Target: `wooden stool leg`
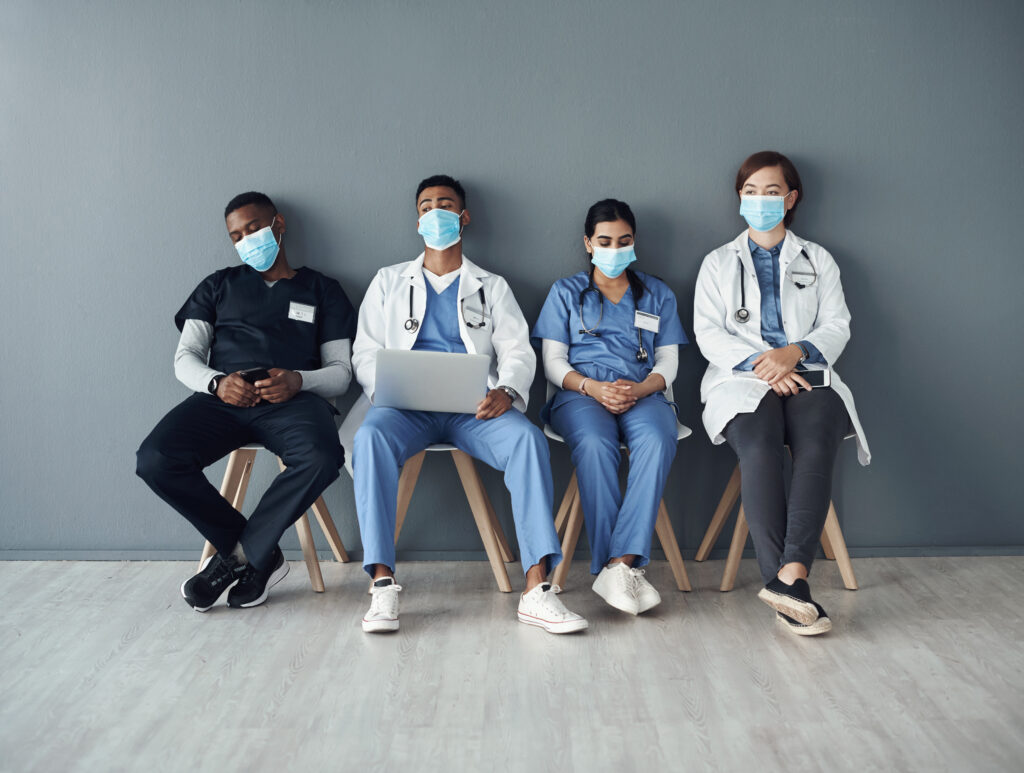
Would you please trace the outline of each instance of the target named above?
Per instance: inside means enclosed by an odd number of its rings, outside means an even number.
[[[663,499],[659,506],[659,511],[655,528],[661,545],[672,570],[679,591],[691,591],[691,587],[675,534]]]
[[[563,537],[565,532],[568,515],[578,494],[578,481],[575,469],[574,469],[562,501],[555,518],[555,527],[559,540]]]
[[[499,589],[503,592],[512,592],[511,584],[489,514],[485,491],[471,457],[456,448],[450,451],[479,531]]]
[[[395,535],[395,543],[397,543],[409,506],[412,494],[422,467],[426,451],[424,450],[409,459],[404,463],[399,480],[397,500]]]
[[[199,567],[198,571],[202,571],[205,563],[216,551],[213,545],[208,541],[206,541],[204,547],[199,563]]]
[[[315,543],[307,514],[303,513],[294,524],[297,532],[313,590],[317,592],[324,592],[325,588],[316,551]],[[285,471],[286,465],[279,456],[277,460],[281,471]]]
[[[694,559],[699,562],[706,560],[721,532],[727,519],[740,496],[741,478],[739,465],[737,464],[729,480]]]
[[[307,514],[303,513],[295,524],[313,590],[317,592],[324,592],[325,588],[313,537]]]
[[[733,589],[743,551],[749,531],[743,506],[741,503],[727,559],[720,588],[724,593]]]
[[[516,560],[509,543],[494,510],[488,495],[487,496],[485,488],[483,491],[484,499],[487,509],[491,526],[497,540],[500,551],[504,562],[509,563]]]
[[[314,503],[311,508],[321,527],[337,561],[344,563],[350,560],[331,516],[321,496]]]
[[[858,588],[848,550],[840,528],[834,503],[830,502],[829,512],[827,516],[823,533],[831,544],[845,587],[850,590],[857,590]]]
[[[237,449],[229,456],[221,488],[220,493],[234,508],[240,510],[243,503],[251,473],[253,462],[257,451],[249,449]],[[199,570],[201,570],[206,560],[216,552],[212,544],[206,541],[199,563]]]
[[[574,499],[566,520],[565,532],[561,544],[562,560],[556,568],[551,580],[554,585],[564,588],[565,584],[580,534],[583,521],[583,516],[581,500],[577,493]]]
[[[240,511],[244,501],[250,479],[254,461],[257,451],[249,449],[237,449],[229,460],[221,493],[232,505],[235,509]],[[231,469],[233,459],[237,467],[237,478],[233,486],[229,488],[227,484],[228,475]],[[228,493],[225,493],[225,488],[228,488]]]
[[[821,543],[826,560],[836,560],[835,552],[828,534],[828,530],[824,528],[821,537]],[[832,504],[830,500],[830,511],[831,513]],[[826,526],[828,522],[828,518],[826,518]]]

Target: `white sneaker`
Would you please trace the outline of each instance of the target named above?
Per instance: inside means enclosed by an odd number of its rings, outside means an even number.
[[[604,567],[594,581],[592,588],[599,595],[611,606],[621,611],[636,615],[641,611],[637,591],[637,585],[633,569],[621,561]]]
[[[518,618],[520,622],[542,628],[551,633],[562,634],[585,630],[589,623],[581,616],[568,610],[556,595],[561,589],[545,581],[529,592],[521,595],[518,607]]]
[[[660,604],[662,599],[658,591],[645,578],[645,570],[641,568],[631,568],[634,578],[638,603],[638,613],[642,613]]]
[[[399,600],[398,593],[402,590],[402,586],[398,585],[393,578],[389,577],[374,581],[370,588],[372,599],[370,609],[362,620],[362,628],[364,632],[391,632],[399,629]]]

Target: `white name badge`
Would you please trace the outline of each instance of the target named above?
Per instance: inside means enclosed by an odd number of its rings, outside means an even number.
[[[658,334],[660,327],[660,316],[636,310],[634,323],[635,327]]]
[[[315,319],[315,314],[316,310],[315,306],[308,305],[295,302],[290,302],[288,318],[294,320],[309,323],[313,323]]]

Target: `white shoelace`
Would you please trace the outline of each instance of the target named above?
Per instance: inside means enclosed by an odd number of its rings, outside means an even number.
[[[643,590],[644,586],[650,584],[644,579],[645,570],[641,568],[634,568],[630,567],[630,572],[633,588],[635,593],[638,594]]]
[[[551,584],[548,590],[541,593],[539,599],[546,612],[559,618],[571,618],[577,616],[569,611],[561,600],[556,594],[561,593],[561,588],[555,584]]]
[[[639,591],[640,586],[636,576],[636,572],[641,571],[628,566],[623,563],[616,565],[624,568],[612,570],[612,574],[619,586],[619,590],[631,596],[636,597]]]
[[[372,617],[379,616],[383,616],[389,618],[393,618],[397,617],[398,609],[398,592],[402,591],[402,586],[394,583],[387,585],[378,587],[372,585],[371,590],[372,601],[368,616]]]

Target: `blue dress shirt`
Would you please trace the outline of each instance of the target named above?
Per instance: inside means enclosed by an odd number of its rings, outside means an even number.
[[[784,240],[768,250],[756,245],[748,236],[748,243],[752,257],[761,297],[761,332],[763,340],[773,348],[781,348],[789,345],[783,326],[780,298],[780,287],[781,275],[779,259]],[[818,349],[810,342],[805,340],[798,342],[807,350],[808,356],[804,362],[827,365],[827,362]],[[753,362],[761,353],[749,357],[737,365],[733,370],[753,371]]]

